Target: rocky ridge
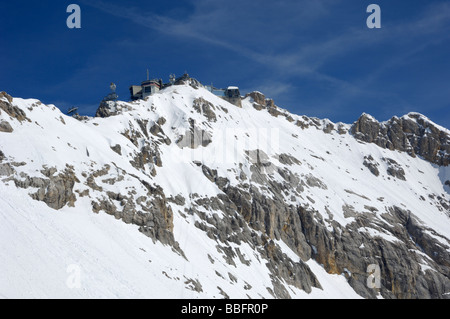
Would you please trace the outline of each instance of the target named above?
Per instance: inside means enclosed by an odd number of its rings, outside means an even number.
[[[416,113],[410,113],[400,118],[394,117],[387,121],[381,123],[376,120],[370,115],[364,114],[354,123],[351,129],[352,134],[359,140],[370,143],[373,143],[383,148],[405,152],[412,156],[420,156],[432,163],[442,166],[448,166],[450,163],[450,144],[449,131],[435,124],[423,115]]]

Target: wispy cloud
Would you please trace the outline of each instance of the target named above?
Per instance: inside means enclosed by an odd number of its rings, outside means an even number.
[[[145,13],[139,8],[120,6],[103,1],[85,3],[109,14],[129,20],[146,28],[152,29],[166,35],[187,38],[225,49],[288,75],[302,75],[314,77],[316,80],[330,82],[334,84],[351,87],[350,83],[329,75],[321,73],[318,69],[325,63],[349,52],[362,48],[400,40],[406,34],[410,40],[431,34],[448,24],[450,16],[450,4],[443,4],[431,8],[418,20],[402,24],[392,25],[384,27],[389,29],[380,36],[372,36],[363,28],[350,28],[342,32],[340,36],[333,35],[330,39],[311,39],[306,43],[296,44],[290,43],[290,53],[278,52],[273,53],[275,40],[284,34],[270,34],[266,39],[258,37],[257,41],[265,41],[266,51],[255,50],[248,46],[244,45],[246,41],[237,41],[241,36],[233,25],[233,15],[237,15],[241,12],[251,12],[257,15],[259,10],[253,1],[221,1],[199,0],[194,2],[195,10],[183,20],[176,19],[146,11]],[[304,25],[326,15],[332,6],[330,1],[298,1],[289,3],[290,7],[296,5],[302,9],[295,11],[303,14],[295,17],[299,21]],[[235,19],[244,19],[243,15]],[[288,10],[281,6],[280,10]],[[253,11],[248,6],[254,6]],[[299,26],[297,21],[294,27]],[[241,26],[248,27],[245,23]],[[247,37],[252,37],[248,32]]]
[[[375,97],[382,99],[401,100],[404,105],[409,105],[405,99],[388,92],[382,92],[372,88],[371,84],[380,78],[387,71],[394,69],[421,52],[437,41],[443,41],[442,34],[450,34],[450,4],[446,3],[431,4],[418,16],[407,20],[383,21],[383,29],[378,31],[369,30],[363,26],[343,26],[339,33],[333,32],[308,36],[308,28],[333,14],[333,10],[340,2],[324,1],[279,1],[275,6],[266,1],[257,4],[253,1],[222,1],[198,0],[192,3],[193,10],[181,19],[142,10],[101,1],[86,4],[111,15],[125,19],[164,35],[187,39],[226,50],[257,63],[278,78],[291,79],[299,78],[325,84],[333,89],[334,94],[324,103],[342,105],[358,96]],[[379,49],[384,46],[397,48],[396,54],[378,61],[376,65],[369,65],[370,72],[362,73],[359,78],[347,79],[328,73],[325,67],[328,63],[338,63],[341,58],[362,50]],[[269,83],[264,78],[259,82],[260,87],[266,87],[275,97],[286,92],[290,87],[284,83]],[[301,41],[293,36],[294,32],[281,32],[290,27],[303,32]],[[286,21],[280,18],[286,16]],[[254,16],[245,17],[250,14]]]
[[[349,83],[317,71],[317,65],[311,64],[311,57],[320,57],[325,58],[331,52],[336,52],[344,39],[336,39],[316,45],[306,45],[298,52],[288,54],[273,52],[273,42],[271,38],[261,38],[268,50],[264,51],[257,51],[240,43],[247,41],[235,41],[224,35],[228,33],[239,38],[238,30],[231,25],[232,21],[225,19],[228,31],[224,31],[224,18],[228,15],[223,11],[223,7],[234,8],[227,0],[227,6],[222,2],[204,0],[196,2],[196,11],[184,20],[179,20],[149,12],[143,12],[136,8],[119,6],[101,1],[87,4],[111,15],[129,20],[139,25],[159,32],[166,35],[187,38],[228,50],[234,53],[247,58],[253,62],[257,62],[274,71],[288,75],[301,75],[311,77],[319,81],[323,81],[342,86],[353,86]],[[303,4],[302,11],[304,18],[296,16],[297,20],[305,23],[315,17],[326,14],[331,6],[329,1],[308,1],[297,2]],[[246,4],[254,4],[254,1],[240,1],[236,8]],[[253,12],[257,12],[258,8],[256,6]],[[207,10],[202,6],[208,6]],[[219,29],[222,33],[217,32]]]

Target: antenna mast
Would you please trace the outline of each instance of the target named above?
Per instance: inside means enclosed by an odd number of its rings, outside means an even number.
[[[171,85],[172,84],[173,86],[174,82],[175,84],[176,78],[175,74],[171,74],[169,77]]]

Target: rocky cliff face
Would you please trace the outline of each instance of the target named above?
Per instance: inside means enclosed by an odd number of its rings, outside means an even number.
[[[96,118],[70,118],[36,100],[14,99],[5,93],[0,94],[0,165],[1,200],[21,208],[21,203],[9,202],[8,192],[25,195],[24,202],[30,200],[44,203],[50,214],[56,210],[66,215],[83,211],[112,216],[144,234],[158,253],[157,261],[146,261],[142,280],[161,289],[143,288],[149,296],[160,297],[164,287],[180,287],[201,297],[297,298],[301,297],[428,298],[448,298],[450,289],[450,195],[445,189],[450,150],[448,130],[436,125],[421,115],[413,113],[381,123],[366,114],[352,125],[291,114],[257,91],[247,94],[240,109],[202,89],[200,82],[185,78],[144,101],[118,102],[114,111],[102,104]],[[379,268],[379,285],[369,285],[370,271],[374,266]],[[11,267],[8,273],[13,276],[20,272],[20,267]],[[138,267],[143,261],[137,257],[130,262]],[[124,271],[119,275],[124,281],[132,275]],[[129,233],[115,235],[128,239]],[[110,262],[99,257],[99,264]]]
[[[355,138],[368,143],[374,143],[383,148],[405,152],[413,156],[419,155],[429,162],[434,163],[440,166],[448,166],[450,163],[450,136],[448,130],[438,126],[422,115],[417,113],[410,113],[400,118],[395,117],[384,123],[379,122],[369,115],[363,114],[353,125],[351,131]]]

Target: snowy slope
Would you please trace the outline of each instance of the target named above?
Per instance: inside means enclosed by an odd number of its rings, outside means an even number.
[[[95,215],[90,212],[89,203],[76,209],[64,209],[56,213],[43,204],[19,195],[14,188],[1,185],[1,222],[2,247],[1,251],[2,271],[0,296],[7,298],[223,298],[217,288],[218,284],[233,298],[247,298],[247,295],[256,298],[266,297],[271,298],[264,286],[271,285],[263,265],[259,267],[231,269],[218,259],[213,271],[203,253],[214,252],[214,247],[209,247],[201,236],[193,236],[189,225],[180,225],[180,237],[189,237],[189,241],[181,244],[191,262],[187,261],[159,243],[154,243],[147,237],[137,231],[137,227],[125,224],[105,214]],[[308,298],[335,297],[358,297],[342,277],[327,275],[311,260],[311,264],[319,269],[319,275],[323,277],[322,283],[329,288],[325,291],[315,289],[310,295],[298,290],[298,297]],[[185,282],[191,278],[198,279],[203,285],[203,292],[193,292]],[[227,277],[230,271],[238,278],[238,282],[230,285],[227,279],[217,280],[216,270]],[[80,270],[80,287],[70,285],[71,275],[75,274],[74,265]],[[251,282],[253,289],[247,291],[242,287]],[[4,196],[9,197],[14,202],[3,200]]]
[[[445,185],[449,167],[439,167],[420,158],[359,141],[349,133],[350,125],[298,116],[278,108],[258,110],[253,99],[247,96],[240,109],[200,87],[178,85],[167,88],[144,101],[118,103],[120,112],[112,117],[78,120],[64,115],[53,105],[45,105],[37,100],[2,97],[1,101],[24,112],[25,120],[6,107],[0,112],[0,121],[8,122],[13,132],[0,132],[0,221],[0,297],[147,298],[352,298],[377,296],[394,297],[409,296],[392,288],[394,278],[383,279],[383,289],[371,292],[354,282],[366,282],[366,263],[345,262],[314,245],[309,233],[300,234],[297,228],[289,229],[294,217],[305,226],[309,212],[313,215],[312,221],[343,242],[347,233],[358,233],[358,247],[367,247],[370,241],[411,253],[411,262],[404,271],[431,272],[445,277],[450,249],[449,192]],[[418,235],[402,236],[418,229],[439,248],[439,258],[429,255],[428,247],[421,247]],[[398,229],[399,223],[386,217],[394,206],[408,213],[408,221]],[[79,288],[68,284],[74,269],[80,273]],[[369,157],[379,171],[379,175],[372,174],[363,162]],[[403,169],[403,179],[391,174],[391,167]],[[406,286],[405,291],[412,296],[432,290],[425,288],[411,292]],[[378,252],[361,252],[361,261],[371,254],[376,257]],[[445,293],[449,283],[444,281],[438,293]],[[382,268],[387,273],[389,262],[384,261]]]

